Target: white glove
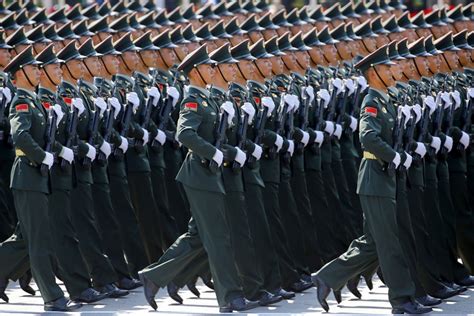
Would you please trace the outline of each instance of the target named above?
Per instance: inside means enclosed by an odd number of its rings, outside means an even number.
[[[346,88],[347,90],[348,88],[348,96],[352,95],[354,92],[356,88],[354,83],[352,79],[346,79],[344,80],[344,84]]]
[[[122,107],[119,101],[116,97],[112,97],[108,99],[108,101],[110,105],[114,110],[114,119],[116,119],[121,110],[121,106]]]
[[[420,121],[422,113],[421,114],[421,110],[422,110],[420,105],[419,104],[415,104],[412,108],[416,116],[416,123],[418,123]]]
[[[99,97],[95,99],[94,103],[95,107],[99,109],[100,111],[100,116],[102,116],[105,111],[107,107],[107,103],[105,101],[102,97]]]
[[[142,140],[143,140],[144,145],[148,143],[149,139],[149,133],[146,129],[142,128],[143,134]]]
[[[424,106],[428,107],[429,108],[429,112],[430,116],[433,114],[436,109],[436,103],[433,97],[434,96],[427,96],[424,101]]]
[[[332,83],[333,87],[337,90],[336,94],[339,95],[340,93],[344,91],[344,85],[343,81],[339,78],[335,78]]]
[[[331,136],[333,134],[335,130],[335,126],[333,122],[331,121],[326,121],[326,122],[325,126],[324,131],[330,135]]]
[[[166,135],[162,130],[158,129],[158,132],[156,136],[155,135],[155,140],[159,142],[161,145],[165,145],[164,144],[166,140]]]
[[[138,109],[140,102],[139,98],[136,92],[130,92],[126,94],[126,98],[127,102],[131,103],[133,107],[133,112],[136,112],[137,108]]]
[[[329,90],[324,89],[320,89],[317,94],[324,102],[323,108],[327,108],[328,105],[330,101],[331,97],[328,91]]]
[[[312,86],[308,86],[303,88],[303,93],[306,94],[306,95],[309,99],[309,103],[312,103],[314,99],[315,95],[314,94],[314,88]]]
[[[438,153],[441,147],[441,139],[438,137],[434,136],[433,135],[432,140],[430,144],[430,148],[431,147],[435,149],[435,153]]]
[[[6,87],[2,89],[3,98],[5,98],[6,102],[7,105],[11,100],[12,99],[11,90],[7,87]]]
[[[161,95],[157,87],[153,87],[148,90],[148,94],[147,96],[148,98],[152,98],[152,104],[155,108],[157,106]]]
[[[415,154],[416,153],[421,156],[422,159],[426,154],[427,151],[426,148],[425,144],[420,142],[417,142],[417,146],[415,150]]]
[[[103,141],[103,142],[99,149],[106,157],[107,159],[110,156],[111,152],[111,145],[107,141]]]
[[[221,150],[220,152],[220,150],[216,148],[216,151],[212,158],[212,160],[216,162],[219,168],[222,164],[223,160],[223,154]]]
[[[315,141],[313,141],[319,145],[319,146],[320,148],[324,140],[324,133],[320,131],[315,131],[316,135]]]
[[[70,163],[74,160],[74,154],[72,150],[70,148],[63,146],[60,153],[59,152],[59,157],[63,158],[64,159]]]
[[[96,151],[95,147],[94,147],[91,145],[87,143],[86,144],[88,147],[88,151],[86,155],[91,161],[95,161],[94,160],[96,156]]]
[[[171,97],[173,101],[172,104],[174,108],[175,106],[179,100],[180,94],[178,90],[174,87],[169,87],[168,85],[167,89],[167,93],[168,97]]]
[[[271,116],[273,111],[275,107],[275,105],[273,99],[270,97],[263,97],[261,100],[261,104],[266,107],[268,108],[267,117],[269,117]]]
[[[52,108],[56,115],[56,127],[58,127],[64,116],[64,114],[60,105],[59,104],[55,104]]]
[[[228,115],[228,125],[231,125],[233,119],[235,114],[235,110],[233,104],[229,101],[225,101],[220,107],[220,109],[221,113],[226,112]]]
[[[358,123],[357,119],[355,117],[351,116],[350,117],[351,121],[350,123],[350,127],[353,132],[357,129]]]
[[[298,99],[295,95],[290,94],[286,94],[284,97],[285,104],[286,102],[288,106],[287,108],[287,112],[289,113],[295,109],[297,105],[296,103]],[[298,105],[299,107],[299,104]]]
[[[466,132],[462,131],[462,135],[460,139],[460,142],[464,147],[465,150],[469,145],[470,141],[470,136]]]
[[[292,107],[293,112],[295,112],[299,109],[300,103],[299,99],[296,95],[292,95],[293,101],[293,109]]]
[[[394,159],[391,161],[395,164],[395,168],[398,168],[399,164],[400,166],[401,159],[400,154],[397,152],[396,151]]]
[[[51,153],[47,152],[45,152],[45,156],[42,162],[43,164],[47,165],[50,170],[53,165],[54,161],[54,157]]]
[[[339,124],[335,124],[336,128],[335,127],[334,135],[339,139],[341,138],[342,134],[342,126]]]
[[[260,160],[261,159],[262,151],[263,153],[262,147],[256,144],[255,143],[255,147],[254,150],[251,155],[254,157],[255,157],[256,160]]]
[[[455,108],[454,108],[455,110],[459,108],[461,104],[461,99],[460,92],[458,91],[454,91],[450,93],[453,100],[454,100]]]
[[[447,150],[449,153],[452,149],[453,145],[453,141],[452,137],[446,135],[446,137],[445,141],[443,145]]]
[[[450,94],[448,92],[444,92],[441,94],[441,98],[444,102],[444,109],[450,108],[448,107],[451,105],[451,101]]]
[[[304,146],[305,147],[306,147],[309,141],[309,133],[305,131],[302,131],[303,135],[302,140],[301,138],[301,142]]]
[[[368,86],[367,82],[364,76],[359,76],[357,79],[357,84],[359,85],[361,93],[362,92],[368,87]]]
[[[245,163],[246,159],[246,155],[239,147],[235,147],[237,151],[236,158],[235,156],[235,161],[238,162],[242,168]]]
[[[403,164],[403,166],[407,169],[409,169],[412,163],[413,158],[412,157],[412,156],[405,152],[406,156],[406,158]]]
[[[287,150],[290,154],[290,156],[293,156],[294,150],[294,144],[293,140],[288,140],[289,143],[288,150]]]
[[[474,88],[468,88],[467,91],[467,93],[470,98],[474,98]]]
[[[242,105],[241,110],[248,115],[248,121],[249,125],[251,125],[253,121],[255,113],[255,109],[251,103],[247,102],[246,102]]]
[[[119,147],[122,151],[124,153],[128,150],[128,146],[129,144],[127,138],[126,138],[122,136],[120,136],[121,138],[121,145],[120,143]]]
[[[277,152],[279,152],[281,149],[283,145],[283,138],[279,135],[277,133],[276,138],[275,143],[274,143],[277,148]]]
[[[85,110],[85,108],[83,102],[81,98],[74,98],[72,102],[72,106],[78,110],[78,116],[80,116]]]
[[[405,123],[404,121],[405,128],[408,122],[411,117],[411,108],[409,106],[405,105],[406,106],[402,106],[400,109],[402,113],[405,118]]]

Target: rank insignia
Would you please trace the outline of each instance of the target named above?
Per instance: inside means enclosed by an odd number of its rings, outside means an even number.
[[[373,107],[366,107],[365,109],[365,113],[371,116],[376,117],[378,112],[377,108]]]
[[[187,102],[186,104],[185,102],[184,108],[194,111],[197,111],[198,105],[196,102]]]
[[[29,105],[27,103],[23,103],[21,104],[17,104],[15,107],[16,112],[28,112],[29,110]]]

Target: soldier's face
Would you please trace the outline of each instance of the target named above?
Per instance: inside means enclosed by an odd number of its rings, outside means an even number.
[[[393,78],[393,73],[394,71],[398,71],[400,69],[395,67],[392,73],[392,71],[391,67],[393,66],[383,65],[376,65],[374,68],[378,75],[383,81],[384,85],[391,86],[395,84],[395,82]],[[369,84],[370,86],[370,81]]]
[[[398,41],[402,40],[404,38],[403,33],[395,32],[397,33],[389,33],[388,36],[390,40],[391,41],[395,40]]]
[[[225,44],[229,42],[228,39],[220,38],[216,40],[215,39],[216,46],[219,47],[220,47]]]
[[[271,58],[273,72],[275,75],[280,74],[282,74],[284,70],[284,64],[281,58],[282,57],[276,56],[272,57]]]
[[[398,60],[398,64],[400,64],[401,68],[398,69],[400,73],[400,77],[397,76],[399,75],[394,73],[394,78],[396,78],[396,80],[401,80],[401,78],[403,78],[402,74],[406,74],[404,75],[409,78],[414,78],[416,75],[416,69],[411,59],[407,59],[399,61]]]
[[[270,78],[272,75],[272,65],[271,61],[267,58],[263,59],[257,59],[255,62],[256,66],[263,75],[266,78]]]
[[[200,64],[196,69],[201,75],[205,82],[205,83],[209,83],[214,82],[217,71],[213,66],[206,64]]]
[[[207,44],[208,51],[211,52],[218,48],[214,41],[203,41],[202,45],[203,44]]]
[[[195,19],[189,21],[191,24],[194,30],[196,30],[201,26],[201,22],[199,20]]]
[[[431,33],[433,34],[434,38],[438,38],[444,35],[445,34],[443,30],[443,27],[441,26],[433,26],[431,29]]]
[[[5,67],[11,60],[11,55],[8,49],[0,49],[0,65],[1,67]]]
[[[105,55],[101,57],[103,62],[103,65],[104,63],[106,67],[108,72],[112,75],[117,74],[119,70],[119,62],[118,58],[114,55]]]
[[[380,34],[379,36],[374,39],[376,39],[377,47],[378,48],[379,48],[389,43],[391,43],[390,42],[389,38],[385,35],[384,34]]]
[[[229,39],[233,47],[234,46],[240,44],[242,42],[247,39],[249,39],[244,36],[245,35],[235,35],[230,39]]]
[[[457,54],[459,58],[459,62],[464,66],[471,66],[472,62],[471,57],[471,53],[468,51],[464,49],[458,51]]]
[[[187,47],[187,48],[189,52],[193,52],[195,50],[199,47],[199,43],[195,42],[191,42],[187,44],[184,45]]]
[[[85,71],[83,62],[81,61],[83,60],[79,60],[73,59],[75,60],[71,60],[66,63],[67,66],[72,75],[76,78],[82,78],[84,75],[84,71]]]
[[[402,68],[403,68],[402,64],[399,62],[404,62],[404,60],[400,61],[397,61],[395,65],[391,65],[390,68],[391,73],[393,77],[396,81],[398,81],[402,80],[403,76]]]
[[[41,81],[47,81],[48,77],[47,76],[48,75],[51,79],[53,84],[58,85],[61,83],[63,73],[61,68],[59,64],[50,64],[43,67],[41,73]],[[47,73],[47,75],[46,75],[46,71]]]
[[[262,38],[262,36],[260,32],[257,32],[256,31],[248,33],[248,35],[252,43],[254,43],[258,41],[258,40]]]
[[[401,33],[402,35],[402,36],[407,38],[409,42],[416,41],[414,40],[418,39],[417,35],[414,29],[408,29]]]
[[[377,48],[377,43],[376,38],[372,37],[364,37],[362,40],[367,51],[370,53],[376,50]]]
[[[262,34],[265,40],[271,39],[274,36],[278,35],[276,31],[271,29],[267,29],[269,30],[264,30],[263,29]]]
[[[85,59],[84,58],[84,63],[87,67],[93,76],[100,76],[102,72],[101,70],[102,66],[100,62],[99,61],[98,57],[89,57]]]
[[[255,72],[257,71],[255,67],[255,63],[252,62],[254,61],[244,60],[240,60],[239,62],[239,66],[244,75],[246,79],[251,79],[255,77]]]
[[[310,67],[310,58],[309,54],[305,51],[295,51],[294,54],[297,61],[301,66],[304,69],[308,69],[306,68]]]
[[[361,44],[361,40],[352,40],[354,41],[350,42],[351,46],[351,56],[354,57],[358,54],[361,53],[362,47],[361,49],[362,42]]]
[[[432,73],[435,74],[439,72],[440,70],[441,61],[440,60],[438,55],[434,56],[431,56],[427,57],[428,65],[429,68]]]
[[[128,67],[133,70],[134,66],[138,63],[138,56],[136,52],[132,51],[127,51],[123,53],[122,56]]]
[[[289,70],[297,70],[296,59],[293,53],[289,51],[287,51],[285,56],[281,56],[282,59],[284,63]]]
[[[41,71],[40,71],[38,66],[36,65],[27,65],[23,67],[23,69],[28,78],[33,85],[34,86],[38,86],[40,82],[41,75]]]
[[[347,42],[343,41],[335,44],[339,54],[343,60],[350,60],[352,57],[350,48],[348,44],[351,42]]]
[[[452,70],[459,69],[459,58],[456,52],[450,51],[445,51],[443,53],[447,61],[449,66]]]
[[[280,27],[280,28],[276,30],[277,34],[280,36],[285,34],[285,33],[290,31],[288,27]]]
[[[327,62],[325,61],[323,53],[320,47],[312,47],[312,48],[309,52],[310,55],[313,62],[316,66],[319,65],[327,66]]]
[[[420,29],[416,29],[416,33],[418,36],[419,37],[425,37],[425,38],[429,36],[430,34],[431,36],[431,33],[429,29],[423,28],[418,28]]]
[[[54,44],[54,49],[57,53],[58,52],[64,47],[62,41],[54,41],[53,46]]]
[[[46,49],[47,44],[45,43],[35,43],[33,46],[33,51],[34,49],[35,54],[39,54],[45,47]]]
[[[175,53],[174,53],[173,49],[167,48],[162,48],[161,51],[162,57],[167,65],[171,66],[175,64],[177,62],[177,58]]]
[[[189,54],[189,50],[188,50],[187,46],[183,45],[180,45],[176,48],[174,48],[174,51],[179,60],[181,61]]]
[[[153,50],[143,50],[145,51],[140,51],[139,53],[141,56],[141,58],[145,64],[146,67],[156,67],[157,52]]]
[[[333,45],[324,45],[323,47],[322,45],[322,50],[325,57],[329,62],[332,66],[333,65],[337,64],[338,60],[338,53],[336,47]]]
[[[426,57],[416,57],[414,60],[415,63],[418,71],[421,76],[429,76],[430,74],[430,70],[427,59]]]
[[[235,65],[233,64],[220,64],[218,66],[223,75],[223,79],[228,82],[232,82],[236,80],[237,70]]]

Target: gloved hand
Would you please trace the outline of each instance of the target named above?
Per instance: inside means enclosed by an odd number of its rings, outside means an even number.
[[[67,147],[63,146],[59,154],[59,156],[70,163],[74,160],[74,155],[73,150]]]
[[[334,135],[339,139],[341,138],[342,134],[342,126],[339,124],[335,124],[336,127],[335,128]]]
[[[111,152],[111,145],[107,141],[103,141],[103,142],[99,149],[106,157],[107,159],[110,156]]]
[[[461,99],[460,92],[458,91],[454,91],[450,93],[452,98],[454,101],[455,110],[459,108],[461,104]]]
[[[352,116],[350,116],[350,121],[351,119],[350,125],[351,126],[349,126],[353,133],[354,132],[355,132],[357,128],[358,124],[358,122],[356,118]]]
[[[167,93],[168,97],[171,97],[173,101],[172,102],[173,108],[174,108],[179,100],[180,94],[178,90],[174,87],[169,87],[168,85],[167,89]]]
[[[337,92],[335,93],[338,95],[344,91],[344,85],[343,81],[339,78],[337,78],[332,81],[333,88],[335,88]]]
[[[303,136],[301,140],[301,142],[304,146],[305,148],[308,144],[310,136],[308,132],[304,131],[302,131]]]
[[[242,105],[241,110],[248,115],[248,121],[249,125],[251,125],[253,121],[255,113],[255,109],[251,103],[247,102],[246,102]]]
[[[2,95],[3,93],[3,98],[5,98],[6,102],[5,104],[9,104],[10,100],[11,102],[12,97],[11,90],[7,87],[3,87],[5,88],[1,89]]]
[[[435,153],[438,153],[441,147],[441,139],[438,137],[434,136],[433,135],[432,140],[430,144],[430,148],[431,147],[435,149]]]
[[[436,109],[436,103],[433,97],[434,96],[427,96],[424,100],[424,106],[428,107],[429,108],[429,112],[430,116],[433,114]]]
[[[271,116],[273,111],[275,107],[275,105],[273,99],[270,97],[263,97],[261,100],[261,104],[266,107],[268,108],[267,115],[267,117],[269,117]]]
[[[410,167],[412,163],[412,156],[405,152],[406,158],[403,164],[404,167],[408,170]]]
[[[233,119],[235,114],[235,110],[232,103],[229,101],[225,101],[220,107],[220,109],[221,113],[226,112],[228,115],[228,119],[227,117],[228,123],[228,125],[231,125]]]
[[[251,155],[258,161],[259,159],[260,161],[263,152],[262,147],[256,144],[255,143],[255,147],[254,150]]]
[[[83,102],[81,98],[74,98],[72,101],[72,106],[78,110],[78,116],[80,116],[85,110],[85,108]]]
[[[402,113],[402,114],[405,118],[404,126],[406,127],[409,120],[410,120],[411,116],[411,108],[409,106],[405,105],[406,106],[401,106],[400,109]]]
[[[136,92],[130,92],[126,94],[126,98],[127,102],[131,103],[133,107],[133,112],[136,112],[140,104],[140,100]]]
[[[360,89],[361,92],[365,91],[365,90],[368,86],[367,82],[364,76],[360,76],[358,77],[357,78],[357,84],[359,85]]]
[[[449,152],[452,150],[453,145],[453,141],[452,137],[451,137],[447,135],[444,137],[446,137],[445,141],[443,145],[446,149],[448,153]]]
[[[86,155],[91,161],[94,161],[96,157],[96,151],[95,147],[94,147],[91,145],[87,143],[86,144],[88,147],[88,151]]]
[[[344,79],[344,84],[346,88],[348,91],[348,96],[350,96],[354,93],[356,88],[353,80],[351,79]]]
[[[333,135],[333,134],[335,131],[335,126],[333,122],[331,121],[326,121],[325,124],[326,122],[324,129],[325,132],[329,134],[329,136]]]
[[[147,96],[148,98],[152,98],[152,104],[155,108],[157,106],[161,95],[157,87],[153,87],[148,90],[148,94]]]
[[[441,99],[443,100],[444,104],[444,109],[447,109],[450,105],[451,107],[451,101],[450,94],[448,92],[445,92],[441,93]]]
[[[416,124],[417,123],[420,121],[422,115],[421,110],[422,110],[420,105],[419,104],[415,104],[412,108],[414,113],[415,113]]]
[[[467,93],[470,98],[474,98],[474,88],[468,88],[467,91]]]
[[[284,100],[286,104],[287,102],[287,112],[290,113],[290,112],[295,110],[297,104],[296,103],[298,99],[295,95],[289,94],[285,94],[284,96]]]
[[[283,145],[283,138],[279,135],[277,133],[276,138],[275,143],[274,143],[277,148],[277,152],[279,152],[281,149]]]
[[[149,133],[146,129],[142,128],[143,134],[142,141],[143,139],[143,144],[146,145],[148,143],[149,139]]]
[[[116,97],[112,97],[108,99],[108,101],[111,106],[114,110],[114,119],[116,119],[121,110],[122,107],[119,101]]]
[[[415,153],[417,153],[422,159],[425,156],[427,151],[426,148],[425,144],[421,142],[417,142],[417,145],[415,149]]]
[[[303,92],[309,99],[309,103],[312,103],[314,99],[315,95],[314,94],[314,88],[311,86],[306,86],[308,87],[303,87]]]
[[[465,133],[467,132],[462,131],[462,135],[459,141],[464,147],[464,149],[468,149],[466,148],[468,147],[470,142],[470,138],[469,134]]]
[[[331,97],[328,91],[329,90],[324,89],[320,89],[317,94],[323,101],[324,102],[323,105],[324,108],[328,108],[327,107],[330,101]]]
[[[95,107],[99,109],[100,113],[100,116],[102,116],[105,111],[107,107],[107,103],[105,101],[102,97],[99,97],[95,99],[94,103]]]
[[[316,134],[315,143],[317,143],[320,148],[324,140],[324,133],[320,131],[315,131]]]
[[[222,164],[223,160],[223,154],[221,150],[220,152],[220,150],[216,148],[216,151],[212,158],[212,160],[216,162],[219,168]]]
[[[166,135],[162,130],[158,129],[158,132],[156,136],[155,135],[155,140],[159,142],[161,145],[165,145],[164,144],[166,140]]]
[[[129,144],[127,139],[128,138],[126,138],[122,136],[120,136],[121,138],[121,145],[120,143],[119,147],[122,151],[124,154],[128,149]]]
[[[288,153],[290,153],[290,156],[293,156],[294,150],[294,144],[293,140],[288,140],[289,145],[288,148]]]
[[[47,165],[50,170],[53,165],[54,161],[54,157],[51,153],[47,152],[45,152],[45,156],[42,162],[42,164],[43,164]]]
[[[239,147],[235,147],[235,148],[237,151],[236,158],[235,156],[235,160],[242,168],[245,163],[246,159],[246,155]]]
[[[396,151],[394,159],[392,161],[395,165],[395,166],[397,169],[400,164],[401,160],[400,154],[397,152]]]
[[[64,116],[64,114],[60,105],[59,104],[55,104],[52,108],[55,114],[57,119],[56,120],[56,127],[58,127]]]

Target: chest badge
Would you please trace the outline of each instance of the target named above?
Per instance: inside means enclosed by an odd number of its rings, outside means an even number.
[[[208,105],[209,104],[205,101],[202,101],[202,106],[207,107]]]
[[[387,109],[384,107],[382,107],[382,112],[386,114],[387,113]]]

